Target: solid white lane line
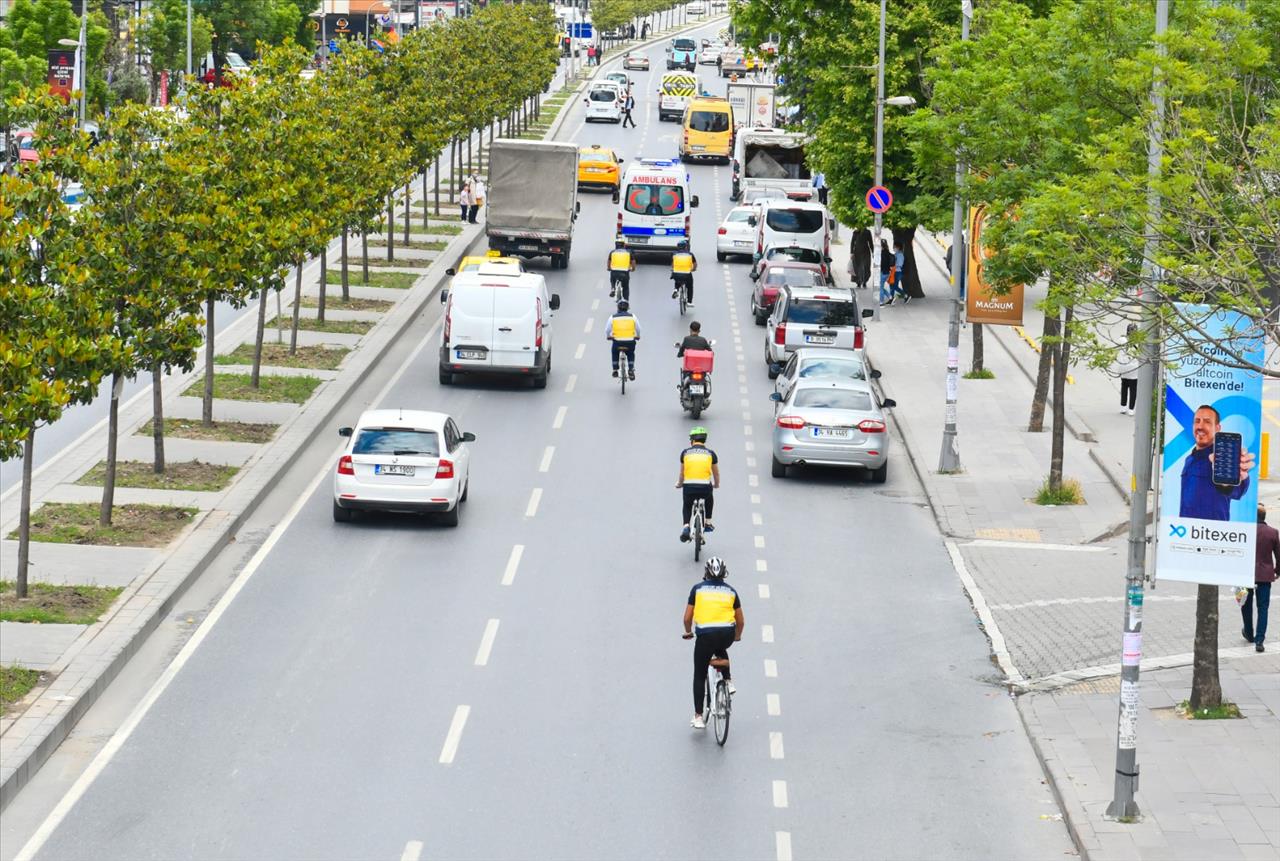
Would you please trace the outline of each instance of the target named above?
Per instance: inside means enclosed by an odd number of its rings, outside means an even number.
[[[770,758],[777,760],[784,759],[783,737],[781,732],[775,731],[771,731],[769,735]]]
[[[772,785],[773,803],[775,808],[788,808],[788,798],[787,785],[785,780],[773,780]]]
[[[506,566],[501,581],[502,585],[507,586],[512,584],[524,550],[524,545],[516,544],[513,547]]]
[[[535,517],[542,493],[542,488],[533,488],[526,510],[525,516],[530,518]]]
[[[761,632],[762,643],[774,643],[774,629],[772,625],[765,624],[767,625],[762,625]]]
[[[764,673],[767,678],[777,678],[777,665],[776,660],[770,659],[764,659]]]
[[[758,584],[758,595],[760,599],[769,599],[771,596],[770,587],[766,584]]]
[[[768,715],[773,716],[780,716],[781,712],[780,701],[780,696],[777,694],[767,694],[766,701]]]
[[[490,655],[499,626],[501,620],[495,619],[488,619],[474,662],[476,666],[486,666],[488,662]]]
[[[579,360],[582,358],[585,351],[585,343],[580,343],[577,347],[574,356],[574,360]]]
[[[594,324],[594,318],[588,318],[584,326],[584,333],[589,333],[593,330]]]
[[[564,391],[567,393],[572,393],[576,385],[577,379],[577,374],[570,374],[566,383]]]
[[[422,841],[410,840],[406,844],[401,856],[401,861],[419,861],[424,845]]]
[[[768,571],[768,565],[766,559],[756,559],[756,571],[762,573]]]
[[[552,428],[555,429],[560,429],[563,425],[567,410],[567,406],[560,406],[553,421]],[[576,376],[571,379],[576,379]]]
[[[754,539],[754,546],[757,548],[765,548],[765,537],[762,535],[755,535],[753,541]]]
[[[439,759],[439,763],[448,765],[453,763],[470,710],[470,705],[459,705],[456,710],[445,740]]]
[[[762,525],[762,515],[758,512],[752,512],[752,521],[753,525],[758,526]]]
[[[543,473],[548,472],[550,467],[555,448],[554,446],[547,446],[544,451],[539,467],[539,471]]]
[[[775,831],[776,853],[776,857],[777,861],[793,861],[790,833],[785,831]]]

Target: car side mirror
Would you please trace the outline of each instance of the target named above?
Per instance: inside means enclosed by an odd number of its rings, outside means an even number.
[[[461,437],[461,442],[474,442],[476,439],[476,434],[469,432],[464,432]]]
[[[832,258],[829,256],[824,256],[823,260],[824,259],[825,263],[829,263],[828,264],[832,262]]]
[[[440,301],[443,305],[443,303],[447,302],[448,296],[449,291],[446,289],[442,289],[440,293]]]
[[[580,201],[575,203],[575,214],[579,214],[581,209],[581,205]]]
[[[893,408],[897,406],[895,399],[887,398],[881,401],[881,407],[886,408]]]
[[[863,309],[861,313],[863,318],[870,318],[874,316],[874,310],[869,308]]]
[[[344,437],[351,437],[353,434],[353,427],[339,427],[338,432],[339,436]]]
[[[698,195],[693,195],[691,199],[691,206],[696,209],[699,205],[699,199]]]
[[[784,366],[780,363],[770,363],[770,372],[777,374],[781,374],[784,368]]]
[[[828,227],[831,231],[836,229],[836,222],[834,218],[828,218]]]
[[[457,274],[456,268],[451,267],[446,269],[446,275],[451,276],[451,277]]]
[[[874,380],[880,379],[882,375],[881,371],[877,369],[870,370],[870,378]]]
[[[770,393],[769,400],[776,402],[782,402],[783,398],[781,394],[775,391],[775,392]],[[781,366],[775,363],[776,364],[771,365],[771,370],[776,371],[780,370]]]
[[[558,293],[553,293],[550,298],[549,306],[552,311],[560,309],[560,298]]]

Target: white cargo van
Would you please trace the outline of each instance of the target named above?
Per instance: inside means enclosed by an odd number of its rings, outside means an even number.
[[[624,87],[613,81],[601,81],[592,85],[584,102],[586,109],[585,122],[602,121],[621,123],[623,116],[622,104],[625,96]]]
[[[809,248],[820,253],[826,262],[830,263],[830,241],[833,222],[824,205],[818,202],[769,200],[760,204],[757,212],[750,217],[748,223],[756,228],[755,254],[760,256],[770,246],[796,246]]]
[[[690,175],[678,159],[641,159],[632,162],[627,169],[621,185],[621,209],[618,215],[616,238],[622,240],[629,249],[636,251],[674,252],[679,242],[690,240],[691,208],[698,206],[698,196],[690,194]]]
[[[440,296],[445,307],[439,363],[439,378],[442,385],[450,385],[458,375],[479,373],[528,376],[536,388],[545,388],[551,367],[552,351],[552,317],[560,302],[558,294],[550,294],[542,274],[520,272],[508,265],[483,264],[477,270],[457,274]]]

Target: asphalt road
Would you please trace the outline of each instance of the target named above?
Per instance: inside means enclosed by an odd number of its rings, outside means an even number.
[[[877,487],[838,470],[769,478],[770,386],[762,360],[763,331],[750,318],[745,264],[714,262],[717,213],[729,209],[727,169],[694,165],[694,249],[699,259],[696,317],[718,342],[714,401],[703,418],[724,474],[709,550],[726,558],[744,606],[747,630],[732,652],[738,690],[729,745],[689,727],[691,648],[679,635],[684,599],[701,572],[681,542],[676,460],[691,422],[678,408],[674,344],[687,328],[670,297],[666,263],[643,264],[632,280],[632,304],[644,327],[635,382],[622,397],[610,376],[603,324],[610,310],[603,270],[616,210],[606,195],[585,195],[570,268],[560,272],[536,262],[564,303],[556,315],[552,383],[541,392],[506,383],[467,383],[442,389],[436,381],[437,310],[405,337],[429,339],[381,405],[444,410],[475,434],[470,497],[457,530],[415,518],[386,516],[346,525],[330,521],[330,479],[291,478],[303,504],[215,626],[38,853],[38,859],[601,858],[1052,858],[1072,849],[1012,703],[996,685],[985,642],[899,446],[886,484]],[[678,126],[658,123],[652,95],[662,68],[662,49],[652,49],[653,73],[638,73],[639,130],[566,122],[563,138],[618,147],[624,157],[673,155]]]

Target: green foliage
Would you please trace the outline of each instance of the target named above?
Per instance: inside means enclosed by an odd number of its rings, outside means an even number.
[[[1084,504],[1085,500],[1080,483],[1076,479],[1063,479],[1057,488],[1052,486],[1051,481],[1047,478],[1038,491],[1034,500],[1037,504],[1045,506],[1052,506]]]
[[[158,93],[160,73],[164,70],[175,71],[186,69],[186,0],[153,0],[145,10],[137,35],[140,45],[147,54],[152,93]],[[200,64],[211,49],[213,28],[208,18],[192,13],[192,45],[193,73],[197,72]]]

